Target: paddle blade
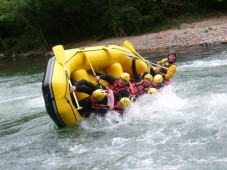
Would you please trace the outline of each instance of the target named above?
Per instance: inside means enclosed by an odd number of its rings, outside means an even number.
[[[132,52],[135,52],[134,46],[127,40],[125,40],[123,46]]]
[[[83,107],[78,107],[77,110],[81,110],[82,108]]]
[[[124,43],[124,47],[126,48],[131,52],[135,53],[138,57],[139,58],[143,60],[145,60],[141,55],[136,52],[133,45],[127,40],[125,40]]]
[[[66,60],[65,52],[63,46],[61,45],[56,45],[58,46],[54,46],[52,49],[55,55],[56,59],[58,63],[64,65],[64,64]]]

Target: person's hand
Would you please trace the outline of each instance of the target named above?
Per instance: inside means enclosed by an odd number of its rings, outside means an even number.
[[[100,79],[100,77],[98,76],[95,77],[96,82],[98,82]]]
[[[161,67],[156,67],[155,72],[157,74],[159,74],[161,70]]]
[[[130,98],[131,102],[135,102],[136,100],[136,96],[134,95],[132,95],[128,98]]]
[[[75,86],[71,86],[70,91],[71,92],[72,92],[76,91],[76,87]]]
[[[135,56],[131,56],[133,60],[136,60],[138,58]]]
[[[153,67],[152,63],[148,62],[150,63],[147,63],[148,68],[153,68]]]

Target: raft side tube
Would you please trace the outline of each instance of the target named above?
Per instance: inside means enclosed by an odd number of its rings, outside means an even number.
[[[54,95],[54,99],[56,103],[57,108],[59,115],[66,125],[67,126],[74,126],[76,122],[82,118],[78,111],[77,112],[77,107],[75,107],[72,101],[70,94],[70,86],[64,67],[65,66],[67,71],[67,66],[68,65],[63,65],[57,62],[55,62],[54,66],[54,70],[52,76],[51,83],[52,81],[52,90]],[[72,73],[68,71],[67,72],[69,76]]]
[[[45,72],[42,84],[42,88],[43,96],[45,104],[46,110],[51,119],[52,119],[59,128],[67,127],[66,125],[59,115],[59,113],[58,113],[54,97],[52,87],[52,78],[53,70],[55,62],[55,57],[51,57],[48,62],[46,71]]]

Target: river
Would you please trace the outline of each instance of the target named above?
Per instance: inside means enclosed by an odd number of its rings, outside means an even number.
[[[82,121],[72,128],[59,129],[50,118],[45,109],[41,86],[48,59],[44,58],[38,59],[28,59],[9,61],[0,61],[0,140],[0,169],[16,170],[21,169],[42,169],[46,170],[65,169],[79,170],[86,169],[100,170],[99,169],[117,170],[122,169],[126,170],[136,169],[140,170],[161,169],[169,170],[182,169],[186,170],[197,169],[227,169],[227,87],[227,45],[217,45],[219,46],[200,47],[178,50],[177,65],[177,72],[172,80],[172,84],[164,88],[163,92],[156,95],[144,95],[136,102],[132,106],[123,120],[118,118],[118,123],[113,123],[115,117],[109,112],[104,120],[93,116],[88,119]],[[150,59],[155,60],[164,54],[158,53],[159,57]]]

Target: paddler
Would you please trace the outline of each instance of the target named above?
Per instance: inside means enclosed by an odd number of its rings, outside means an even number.
[[[132,84],[133,90],[133,94],[136,98],[142,95],[147,93],[149,88],[153,87],[152,86],[152,84],[153,76],[150,74],[146,74],[143,78],[137,73],[136,66],[136,59],[138,58],[134,57],[133,56],[132,65],[132,71],[134,78],[134,82]]]
[[[121,117],[122,116],[123,116],[125,110],[129,108],[131,105],[131,100],[127,97],[123,97],[118,103],[117,101],[117,105],[114,106],[113,110],[119,113]]]
[[[161,74],[162,75],[165,82],[165,84],[169,84],[170,83],[170,79],[172,78],[176,71],[176,65],[174,64],[176,61],[176,51],[174,50],[172,50],[168,53],[168,57],[161,60],[157,62],[157,64],[163,67],[158,67],[158,66],[152,69],[151,67],[151,73],[153,76],[157,74]],[[163,68],[164,67],[166,68]]]
[[[157,89],[157,91],[161,91],[160,90],[164,85],[164,80],[162,75],[161,74],[157,74],[154,76],[153,83],[153,87]]]
[[[130,80],[130,75],[128,73],[124,72],[120,75],[119,79],[113,76],[108,74],[96,76],[95,78],[97,82],[101,79],[107,81],[109,83],[110,87],[110,89],[116,92],[120,93],[121,97],[130,97],[131,95]]]
[[[99,115],[104,116],[105,114],[108,110],[113,110],[114,106],[120,101],[120,94],[111,90],[111,89],[106,90],[100,89],[100,87],[86,80],[80,80],[73,86],[70,88],[70,92],[76,91],[79,92],[85,93],[89,95],[90,96],[80,101],[79,102],[80,106],[82,106],[82,109],[80,110],[79,111],[80,114],[85,117],[89,117],[92,112],[93,112]]]

